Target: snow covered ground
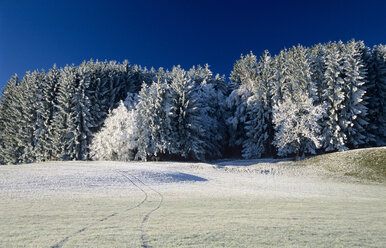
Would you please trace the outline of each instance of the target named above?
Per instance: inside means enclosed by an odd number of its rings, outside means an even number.
[[[296,165],[292,161],[278,160],[223,160],[212,164],[171,162],[57,162],[12,166],[0,166],[0,247],[208,247],[270,247],[274,246],[313,247],[386,247],[386,236],[386,188],[385,184],[344,183],[332,178],[320,168]]]

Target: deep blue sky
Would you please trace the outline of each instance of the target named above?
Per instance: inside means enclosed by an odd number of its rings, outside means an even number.
[[[274,55],[282,49],[299,43],[307,46],[331,40],[364,40],[369,47],[386,41],[386,1],[312,1],[208,1],[140,1],[95,0],[91,1],[71,0],[0,0],[0,86],[2,87],[12,74],[17,73],[22,77],[27,70],[48,69],[55,63],[60,67],[73,63],[78,64],[85,60],[93,59],[122,61],[127,58],[132,64],[169,68],[178,64],[185,68],[189,68],[193,65],[209,63],[213,71],[228,76],[236,59],[252,50],[258,56],[267,48]]]

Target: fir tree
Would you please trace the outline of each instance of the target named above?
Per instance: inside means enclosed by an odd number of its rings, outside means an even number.
[[[281,80],[281,93],[283,98],[288,97],[295,99],[302,93],[308,95],[306,96],[311,96],[313,93],[314,84],[311,78],[311,72],[309,59],[307,53],[307,49],[299,45],[298,47],[293,47],[285,54],[283,63],[279,71]]]
[[[260,59],[256,69],[257,74],[250,74],[255,76],[255,78],[251,78],[252,84],[252,95],[247,100],[247,120],[245,123],[245,138],[242,144],[243,148],[242,155],[245,158],[249,158],[260,157],[265,154],[270,154],[272,150],[271,147],[271,143],[273,139],[272,112],[271,106],[270,87],[271,87],[270,82],[273,76],[271,65],[271,58],[268,51],[265,51]]]
[[[257,58],[252,52],[245,56],[241,55],[240,59],[235,64],[231,73],[231,84],[230,88],[234,88],[227,99],[227,106],[231,114],[226,121],[230,131],[230,136],[229,145],[232,149],[241,150],[243,143],[246,139],[245,132],[245,125],[248,121],[248,117],[247,106],[248,98],[252,96],[253,89],[257,78]]]
[[[72,139],[67,145],[67,150],[68,148],[70,158],[78,160],[86,160],[89,158],[89,154],[88,147],[91,142],[93,134],[90,129],[90,125],[92,125],[92,117],[90,111],[91,103],[87,94],[87,90],[90,84],[90,76],[89,72],[81,65],[75,72],[75,91],[73,96],[71,102],[72,107],[70,111],[71,124],[68,130],[72,135]]]
[[[65,66],[61,72],[61,76],[59,79],[59,86],[57,100],[57,110],[54,115],[54,120],[52,124],[53,130],[53,136],[52,138],[54,146],[53,147],[53,158],[57,160],[68,160],[76,158],[75,157],[73,152],[72,154],[68,148],[74,141],[74,135],[69,131],[72,125],[72,121],[71,117],[73,102],[72,98],[75,93],[75,70],[74,66]]]
[[[144,83],[140,92],[139,91],[137,109],[139,126],[138,127],[138,151],[136,155],[136,159],[141,159],[145,161],[149,159],[158,158],[168,153],[169,151],[171,130],[169,113],[171,108],[170,97],[170,87],[167,83],[156,82],[149,86]]]
[[[307,48],[300,46],[282,50],[274,59],[266,51],[258,62],[252,52],[236,61],[228,83],[218,75],[214,76],[208,65],[194,67],[187,71],[175,66],[171,71],[148,69],[136,65],[132,66],[126,61],[121,64],[114,61],[87,61],[78,66],[67,66],[61,70],[55,66],[46,74],[42,72],[27,72],[20,82],[17,76],[11,78],[4,89],[0,102],[0,163],[23,163],[41,161],[70,159],[85,160],[90,158],[90,148],[92,143],[105,149],[103,140],[106,136],[109,119],[119,118],[113,113],[120,112],[132,122],[127,130],[138,128],[138,136],[133,134],[121,140],[114,149],[123,151],[101,153],[100,157],[93,151],[94,158],[131,160],[137,149],[133,146],[125,152],[124,144],[127,140],[138,145],[137,159],[188,159],[203,160],[238,154],[248,158],[272,155],[276,148],[281,156],[293,153],[315,153],[320,141],[325,151],[339,151],[352,148],[386,144],[386,105],[385,101],[386,81],[386,50],[384,45],[375,46],[372,51],[361,42],[350,41],[349,43],[337,42]],[[125,104],[136,111],[124,111],[119,101],[126,99]],[[324,104],[326,114],[321,118],[320,104]],[[137,104],[132,95],[140,91]],[[286,104],[293,106],[293,110],[286,110]],[[318,134],[318,124],[321,128],[321,138]],[[303,125],[303,134],[297,129]],[[93,138],[96,133],[99,138]]]
[[[172,79],[170,83],[171,95],[170,120],[171,132],[170,137],[173,142],[170,143],[168,149],[169,153],[183,157],[198,160],[205,160],[205,144],[201,137],[206,134],[203,131],[200,109],[194,95],[194,85],[193,83],[184,70],[179,67],[174,67],[170,75]]]
[[[373,47],[371,59],[369,65],[369,70],[368,74],[369,80],[368,89],[366,95],[368,102],[368,115],[369,119],[368,132],[374,136],[375,140],[371,143],[379,146],[386,145],[386,102],[385,98],[386,92],[386,47],[382,45],[378,45]]]
[[[276,56],[274,58],[272,62],[273,76],[272,78],[270,91],[272,108],[279,103],[283,101],[284,93],[284,87],[286,84],[286,82],[288,79],[286,75],[289,73],[286,73],[288,67],[287,64],[287,49],[285,49],[280,51],[280,53]]]
[[[17,100],[19,102],[19,106],[18,110],[19,114],[18,123],[18,129],[15,135],[17,143],[17,148],[15,152],[18,158],[17,161],[19,163],[30,163],[36,161],[36,155],[35,148],[39,145],[39,141],[36,137],[36,133],[35,133],[39,126],[40,116],[38,116],[39,100],[41,97],[41,91],[39,88],[39,82],[45,76],[36,71],[26,74],[23,78],[20,84],[20,93]]]
[[[312,97],[314,94],[314,90],[316,87],[312,79],[311,74],[310,61],[307,49],[299,45],[298,47],[293,47],[286,52],[283,52],[278,56],[276,64],[276,74],[274,78],[271,92],[273,93],[272,100],[273,104],[273,108],[277,108],[284,100],[289,101],[291,99],[296,102],[300,101],[299,97]],[[304,140],[302,145],[306,147],[307,151],[315,151],[316,148],[312,140]]]
[[[45,129],[43,138],[45,142],[46,157],[44,158],[47,160],[51,160],[55,159],[55,146],[53,138],[55,133],[55,128],[53,124],[56,113],[59,111],[58,106],[58,100],[57,100],[59,93],[61,71],[54,65],[52,69],[49,70],[44,81],[46,84],[43,90],[44,97],[46,104],[46,113],[45,117],[44,124]]]
[[[55,94],[53,90],[49,87],[51,86],[45,74],[41,73],[35,80],[36,88],[35,102],[36,106],[36,119],[34,133],[34,140],[33,151],[35,158],[37,162],[49,160],[50,159],[51,145],[50,137],[48,133],[52,119],[52,115],[51,114],[53,106],[51,105],[54,100],[55,99],[51,99],[51,94]]]
[[[214,77],[207,64],[205,67],[198,66],[196,70],[195,66],[189,70],[187,75],[194,83],[194,98],[200,111],[200,115],[202,130],[200,139],[202,139],[205,147],[205,157],[211,159],[221,157],[222,153],[224,150],[227,135],[225,126],[225,107],[224,105],[226,90],[225,80],[218,75]]]
[[[345,85],[344,92],[345,90],[345,100],[343,103],[344,107],[340,114],[341,121],[344,126],[344,130],[348,138],[348,144],[352,147],[356,148],[368,142],[367,129],[368,122],[367,115],[367,103],[364,97],[366,90],[366,81],[367,73],[363,63],[362,58],[355,41],[351,41],[346,47],[343,65],[343,69]]]
[[[7,83],[2,93],[0,105],[0,162],[6,164],[14,164],[18,162],[18,158],[19,154],[17,152],[18,143],[17,142],[16,137],[19,127],[19,122],[20,114],[19,110],[20,106],[18,106],[19,102],[20,84],[18,76],[15,74]]]
[[[322,100],[323,91],[325,87],[324,84],[325,62],[325,56],[326,52],[325,49],[326,49],[324,45],[320,44],[318,44],[310,49],[310,53],[309,55],[310,59],[310,63],[311,79],[313,83],[312,86],[311,94],[314,101],[316,103],[320,104]]]
[[[322,120],[322,133],[325,139],[323,147],[327,151],[333,151],[337,150],[340,151],[347,150],[347,136],[345,132],[345,126],[344,121],[342,118],[342,112],[344,108],[345,94],[344,90],[345,86],[345,83],[342,77],[343,73],[342,59],[341,54],[338,49],[337,45],[332,45],[330,49],[328,49],[325,59],[326,69],[324,76],[324,82],[325,88],[322,97],[322,102],[326,104],[326,112],[327,116]]]

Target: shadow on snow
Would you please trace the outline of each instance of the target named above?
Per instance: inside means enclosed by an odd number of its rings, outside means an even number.
[[[146,179],[161,183],[166,183],[187,182],[203,182],[208,181],[207,179],[197,176],[190,174],[179,172],[168,172],[164,173],[160,172],[156,172],[144,171],[146,172],[141,172],[141,177],[146,178]]]

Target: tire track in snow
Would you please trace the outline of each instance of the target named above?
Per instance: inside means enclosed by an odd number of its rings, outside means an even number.
[[[145,227],[149,219],[151,214],[156,211],[160,208],[163,202],[163,195],[159,192],[150,186],[146,184],[141,180],[137,177],[133,175],[130,175],[133,177],[143,185],[148,188],[152,191],[159,195],[160,199],[158,205],[154,208],[147,212],[143,219],[141,223],[140,230],[141,228],[141,246],[144,248],[150,248],[152,247]],[[121,175],[125,176],[125,175],[121,173]],[[144,192],[145,192],[142,188],[141,190]]]
[[[115,212],[93,223],[88,225],[69,235],[64,238],[59,242],[52,246],[50,247],[53,248],[60,248],[70,239],[94,226],[115,216],[119,214]],[[137,188],[144,193],[144,197],[142,201],[137,204],[136,205],[129,208],[124,211],[125,212],[129,211],[133,209],[138,208],[147,201],[148,197],[148,194],[131,179],[126,175],[119,171],[115,171],[119,174],[127,179]]]

